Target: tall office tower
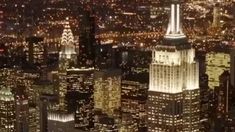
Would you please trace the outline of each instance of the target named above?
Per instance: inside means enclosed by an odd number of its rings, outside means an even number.
[[[92,83],[94,81],[93,74],[93,68],[89,68],[85,69],[68,69],[67,72],[67,78],[66,76],[67,84],[67,92],[66,96],[67,108],[67,112],[72,113],[76,112],[77,106],[73,104],[76,104],[80,97],[79,96],[81,92],[81,90],[88,92],[88,91],[90,92],[91,89],[88,88],[85,90],[85,88],[83,89],[84,84],[82,83],[84,82],[88,82]]]
[[[232,48],[230,52],[230,74],[231,72],[230,76],[231,74],[230,80],[231,78],[231,84],[235,89],[235,48]]]
[[[29,118],[28,116],[29,120],[29,132],[40,132],[40,127],[39,114],[39,110],[36,105],[37,104],[29,104]]]
[[[114,111],[120,108],[121,106],[121,70],[109,69],[108,70],[104,70],[95,72],[94,77],[94,99],[95,109],[103,110],[101,111],[104,113],[105,113],[110,116],[113,116]]]
[[[220,7],[218,2],[215,2],[213,10],[213,20],[212,27],[219,28],[220,26]],[[217,1],[219,0],[215,0]]]
[[[68,17],[64,25],[64,28],[61,39],[61,50],[59,54],[59,70],[66,71],[66,69],[70,68],[71,66],[75,66],[77,59],[76,47],[75,46],[74,37],[71,29],[69,24]]]
[[[210,126],[208,125],[210,125],[209,120],[209,114],[210,102],[209,104],[210,97],[210,93],[209,89],[210,91],[208,84],[208,75],[204,74],[203,74],[201,75],[200,76],[199,84],[200,88],[200,117],[201,127],[200,131],[205,132],[209,131]]]
[[[26,89],[26,93],[28,97],[29,103],[29,104],[31,103],[35,104],[33,103],[36,103],[36,96],[37,98],[35,91],[33,87],[34,81],[39,79],[39,73],[35,73],[34,71],[30,71],[22,73],[21,72],[21,76],[17,78],[19,79],[18,80],[22,81],[22,83]]]
[[[5,86],[1,85],[0,88],[0,119],[0,131],[3,132],[15,132],[15,101],[13,93],[12,93],[10,88],[6,88]]]
[[[45,46],[43,42],[43,38],[37,37],[28,37],[30,38],[26,38],[26,42],[28,45],[25,50],[26,50],[26,59],[31,66],[43,64],[45,62],[46,56],[45,58],[45,53],[46,51]]]
[[[77,62],[77,55],[75,49],[74,37],[71,29],[70,28],[68,20],[65,23],[64,30],[62,34],[61,43],[61,50],[59,54],[59,70],[57,74],[58,84],[59,84],[57,92],[59,96],[59,110],[63,111],[67,111],[66,108],[67,107],[66,104],[65,96],[67,93],[67,78],[66,80],[67,74],[67,69],[70,69],[71,67],[75,67]]]
[[[232,109],[233,109],[232,100],[232,88],[230,82],[230,74],[228,71],[224,71],[220,76],[219,78],[220,82],[220,86],[215,88],[215,90],[214,90],[216,94],[215,94],[217,97],[216,104],[217,102],[216,108],[216,112],[215,110],[216,115],[214,119],[214,130],[219,131],[229,132],[232,127],[230,126],[234,116],[232,116],[234,112]]]
[[[66,111],[67,105],[65,97],[67,92],[67,82],[66,78],[67,80],[66,75],[67,75],[66,71],[53,71],[52,73],[52,77],[53,83],[55,86],[54,93],[55,91],[55,93],[58,97],[58,103],[55,109],[56,110],[62,111]]]
[[[76,69],[79,76],[79,82],[75,93],[77,94],[76,98],[77,98],[75,105],[76,109],[75,114],[75,128],[87,131],[92,129],[94,126],[94,68],[84,68],[80,69]]]
[[[147,130],[147,102],[148,84],[145,82],[139,80],[146,80],[140,75],[135,75],[139,77],[141,76],[141,79],[137,80],[133,79],[132,80],[133,76],[127,79],[129,80],[122,80],[121,88],[122,86],[121,93],[121,112],[124,113],[128,113],[130,117],[134,120],[132,120],[136,126],[135,130],[137,131],[146,132]]]
[[[16,113],[16,131],[19,132],[29,132],[29,108],[28,99],[27,95],[23,92],[21,91],[24,91],[24,87],[20,87],[18,86],[16,93],[15,99],[16,101],[15,107]]]
[[[40,97],[39,107],[40,113],[40,132],[48,132],[48,119],[50,119],[52,118],[49,118],[48,109],[49,104],[53,102],[56,102],[57,101],[57,97],[53,95],[47,94],[42,94]]]
[[[217,92],[218,98],[218,106],[217,110],[218,112],[218,116],[221,118],[225,117],[227,113],[228,114],[230,112],[232,104],[232,91],[233,93],[230,81],[230,75],[229,71],[224,71],[220,76],[219,78],[220,82],[220,86],[218,88],[218,94]]]
[[[80,19],[80,25],[79,42],[79,59],[78,63],[79,67],[86,67],[93,66],[94,61],[95,57],[95,47],[96,43],[95,34],[95,16],[94,18],[91,14],[91,11],[85,10],[84,11],[84,12]]]
[[[215,52],[211,52],[206,54],[206,73],[209,77],[209,86],[212,90],[213,89],[217,86],[218,88],[219,84],[219,77],[223,72],[225,70],[229,70],[230,68],[230,55],[227,53],[217,52],[217,53]]]
[[[148,131],[153,132],[199,132],[200,124],[200,104],[199,77],[198,64],[195,60],[195,51],[188,42],[186,37],[182,31],[180,17],[180,0],[171,0],[171,15],[167,31],[162,44],[156,46],[152,53],[152,62],[150,65],[150,80],[149,84],[148,105],[148,113],[149,127]]]

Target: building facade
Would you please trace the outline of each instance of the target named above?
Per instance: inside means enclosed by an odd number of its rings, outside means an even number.
[[[77,96],[76,95],[77,99],[75,101],[75,124],[75,128],[82,130],[87,131],[91,130],[94,126],[94,68],[83,68],[81,69],[76,69],[76,71],[79,76],[79,84],[77,88],[77,92],[75,92]]]
[[[16,131],[15,124],[16,119],[15,116],[15,101],[13,93],[12,93],[10,88],[7,88],[1,85],[0,90],[0,121],[0,131],[3,132],[14,132]]]
[[[29,130],[29,117],[28,119],[29,113],[29,109],[28,98],[24,95],[20,95],[18,94],[15,98],[16,102],[15,106],[17,107],[15,107],[16,113],[16,131],[19,132],[28,132]]]
[[[152,52],[152,62],[150,65],[150,77],[148,99],[148,120],[149,122],[148,131],[153,132],[199,132],[200,124],[200,108],[199,77],[198,64],[195,60],[195,51],[188,42],[186,37],[182,31],[180,19],[180,0],[173,0],[171,4],[171,15],[166,35],[164,36],[163,43],[155,47]]]
[[[95,72],[94,93],[94,97],[95,109],[99,109],[103,112],[111,116],[113,115],[114,111],[115,110],[119,109],[121,106],[121,71],[119,70],[109,69],[111,70],[107,70],[99,71]]]
[[[226,53],[221,53],[221,52],[219,53],[211,52],[206,55],[206,74],[208,75],[209,79],[209,86],[212,90],[213,89],[217,86],[218,88],[219,84],[219,77],[223,72],[225,70],[230,70],[230,55]]]
[[[148,87],[147,83],[143,83],[136,81],[123,80],[122,82],[121,103],[121,112],[129,114],[133,120],[132,120],[136,125],[135,131],[139,131],[143,132],[147,131],[147,99]]]

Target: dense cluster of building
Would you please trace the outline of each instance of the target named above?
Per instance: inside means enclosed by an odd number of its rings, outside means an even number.
[[[40,0],[34,1],[28,0],[12,3],[8,0],[4,0],[0,5],[0,132],[81,132],[85,131],[98,132],[230,132],[235,131],[235,47],[235,31],[234,18],[235,2],[227,0],[217,2],[198,0],[189,0],[185,1],[179,0],[171,0],[167,1],[161,0],[105,0],[89,1],[83,0],[79,1],[73,0],[52,0],[48,1]],[[102,13],[103,9],[108,12]]]

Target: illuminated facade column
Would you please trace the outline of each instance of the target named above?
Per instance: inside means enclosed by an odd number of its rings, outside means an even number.
[[[94,89],[94,97],[95,109],[99,109],[103,112],[110,116],[113,116],[114,111],[119,109],[121,106],[121,71],[112,69],[111,70],[107,70],[99,71],[95,72]]]
[[[0,86],[0,117],[0,131],[3,132],[14,132],[16,131],[15,126],[15,102],[14,95],[12,93],[10,88],[7,88],[3,86]]]
[[[213,9],[213,20],[212,27],[219,27],[220,25],[220,10],[219,3],[216,2]]]
[[[199,80],[199,76],[198,63],[194,60],[195,56],[195,51],[188,42],[186,37],[183,33],[181,28],[180,15],[180,1],[173,0],[171,6],[171,16],[168,29],[162,44],[157,45],[152,52],[152,62],[150,65],[150,75],[148,103],[148,116],[149,126],[148,131],[153,132],[199,132],[200,118],[200,103]]]

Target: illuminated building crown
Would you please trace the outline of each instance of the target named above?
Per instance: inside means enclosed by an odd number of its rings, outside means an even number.
[[[10,88],[7,88],[3,86],[1,86],[0,89],[1,89],[0,92],[0,100],[3,101],[13,101],[14,99],[14,95],[12,93]]]
[[[75,47],[74,37],[68,21],[68,18],[66,22],[65,21],[64,29],[62,34],[61,43],[61,54],[66,55],[66,58],[71,58],[72,53],[73,54],[76,54]]]
[[[184,38],[186,37],[183,32],[182,29],[180,13],[180,1],[178,0],[172,0],[171,7],[171,13],[169,23],[165,37],[167,39],[179,39]]]
[[[73,45],[74,43],[74,37],[71,29],[68,21],[66,21],[65,24],[64,29],[62,34],[61,43],[63,45]]]

